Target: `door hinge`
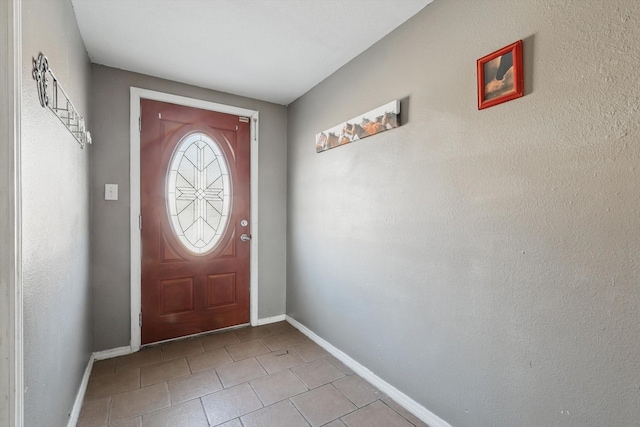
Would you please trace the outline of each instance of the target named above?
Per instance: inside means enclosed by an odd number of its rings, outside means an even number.
[[[139,327],[142,327],[142,312],[140,312],[139,315]]]
[[[257,134],[258,130],[257,125],[257,118],[253,118],[254,132],[254,141],[257,141]]]
[[[139,132],[141,132],[141,117],[139,117]]]
[[[142,217],[140,214],[139,219],[139,229],[142,230]]]

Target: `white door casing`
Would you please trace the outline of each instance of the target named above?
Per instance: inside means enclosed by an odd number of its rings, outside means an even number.
[[[23,313],[22,288],[22,225],[21,202],[21,104],[22,82],[22,41],[21,0],[10,0],[0,3],[0,18],[2,22],[0,40],[5,49],[0,56],[0,68],[5,71],[0,81],[0,183],[3,199],[0,203],[0,215],[4,218],[0,223],[0,254],[2,265],[0,272],[0,362],[0,422],[12,427],[22,427],[24,423]]]

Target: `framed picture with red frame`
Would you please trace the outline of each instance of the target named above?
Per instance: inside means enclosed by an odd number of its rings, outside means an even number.
[[[477,60],[478,100],[478,108],[479,110],[521,97],[524,93],[523,58],[523,44],[522,39],[518,41],[502,48]]]

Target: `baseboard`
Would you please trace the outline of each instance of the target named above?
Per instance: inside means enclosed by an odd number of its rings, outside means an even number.
[[[451,425],[430,411],[396,388],[379,377],[367,368],[319,336],[302,324],[293,318],[287,315],[286,319],[290,324],[326,350],[359,375],[368,381],[407,410],[431,427],[451,427]]]
[[[122,347],[100,351],[93,353],[93,359],[97,361],[98,360],[104,360],[133,353],[130,346],[124,346]]]
[[[260,326],[268,324],[273,323],[284,321],[286,320],[286,316],[287,315],[284,314],[280,315],[266,318],[258,319],[257,325]]]
[[[86,368],[72,409],[67,427],[76,427],[79,417],[87,387],[92,369],[94,361],[94,355],[91,355]]]
[[[94,362],[95,361],[102,360],[129,354],[131,353],[131,347],[127,346],[123,347],[96,352],[95,352],[90,356],[89,361],[85,370],[83,378],[72,409],[67,427],[76,427],[84,399]]]

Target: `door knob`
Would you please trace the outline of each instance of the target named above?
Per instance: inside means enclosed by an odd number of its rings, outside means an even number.
[[[242,234],[240,237],[241,241],[246,242],[251,240],[251,236],[246,234]]]

